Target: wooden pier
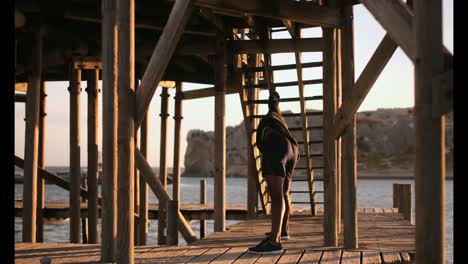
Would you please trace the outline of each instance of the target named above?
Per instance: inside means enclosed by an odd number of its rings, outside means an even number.
[[[311,216],[310,211],[297,212],[292,217],[290,227],[290,239],[283,242],[285,253],[272,255],[259,255],[246,252],[249,247],[254,246],[264,237],[264,233],[269,231],[271,220],[267,217],[263,217],[253,220],[246,221],[227,227],[225,232],[216,232],[190,245],[176,246],[135,246],[135,263],[234,263],[337,263],[412,263],[414,256],[414,233],[415,229],[396,208],[360,208],[358,214],[360,241],[358,249],[348,250],[338,247],[324,246],[323,231],[323,213],[319,211],[317,216]],[[100,246],[96,244],[81,245],[77,244],[47,243],[40,244],[19,243],[15,244],[15,263],[33,263],[47,256],[55,263],[97,263],[100,259]]]
[[[410,260],[408,252],[414,251],[419,263],[445,263],[445,114],[453,110],[453,55],[442,44],[442,0],[170,0],[170,1],[103,0],[61,1],[15,1],[15,101],[26,105],[24,157],[15,156],[15,165],[24,168],[23,202],[15,204],[15,214],[22,217],[22,243],[16,244],[16,263],[30,263],[45,255],[53,258],[53,263],[88,263],[100,260],[118,264],[161,263],[395,263]],[[393,189],[400,194],[392,206],[399,210],[377,208],[357,210],[357,143],[356,142],[356,113],[398,46],[414,64],[414,106],[415,144],[415,228],[408,221],[411,212],[411,186]],[[300,102],[300,112],[289,113],[289,117],[301,117],[300,125],[289,127],[297,134],[301,160],[295,168],[305,170],[306,179],[293,178],[293,181],[301,181],[308,191],[291,189],[291,193],[308,193],[308,201],[293,201],[294,204],[308,204],[308,214],[296,214],[291,225],[292,240],[285,242],[286,252],[283,255],[261,256],[246,253],[247,247],[257,244],[269,225],[270,208],[275,208],[261,166],[262,157],[255,141],[259,118],[265,115],[258,110],[266,98],[260,98],[260,90],[268,90],[270,93],[289,89],[283,87],[298,87],[299,98],[284,98],[280,102]],[[214,97],[214,205],[180,205],[181,127],[183,126],[183,101]],[[62,151],[69,152],[69,181],[45,170],[45,81],[69,81],[69,144]],[[226,205],[226,95],[238,93],[243,114],[248,149],[247,207],[240,209]],[[353,5],[362,4],[387,33],[355,81]],[[43,218],[49,215],[69,217],[69,243],[79,243],[80,231],[88,229],[92,234],[88,242],[97,242],[98,218],[101,217],[101,244],[43,244]],[[154,96],[159,88],[162,97],[160,114],[161,118],[159,175],[151,169],[148,137],[155,134],[149,129],[153,114],[148,110]],[[250,220],[228,228],[229,230],[198,240],[189,224],[194,219],[214,219],[214,231],[225,231],[227,218]],[[45,197],[45,179],[70,192],[68,204],[51,204]],[[177,244],[180,234],[189,246],[147,246],[148,219],[159,216],[158,244]],[[82,81],[87,80],[88,131],[87,142],[82,142],[80,120]],[[80,186],[81,145],[88,145],[88,186]],[[170,195],[167,189],[167,148],[173,146],[173,187]],[[295,53],[294,64],[272,65],[272,53]],[[174,131],[167,131],[169,88],[174,88]],[[97,193],[96,160],[99,139],[102,145],[101,197]],[[296,69],[298,81],[274,81],[278,70]],[[302,62],[302,52],[320,53],[320,61]],[[306,102],[322,101],[323,111],[307,111]],[[305,68],[321,67],[322,77],[305,76]],[[304,37],[301,32],[311,28],[321,30],[321,37]],[[207,84],[206,89],[183,90],[183,83]],[[150,190],[156,197],[163,210],[147,204]],[[309,126],[308,116],[322,116],[323,125]],[[320,88],[323,94],[309,97],[304,93],[309,87]],[[289,32],[290,39],[273,38],[273,32]],[[96,99],[102,79],[102,105]],[[96,122],[102,110],[102,136]],[[168,144],[168,135],[174,133],[173,144]]]

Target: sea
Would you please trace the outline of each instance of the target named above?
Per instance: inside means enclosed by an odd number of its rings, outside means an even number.
[[[358,207],[370,207],[387,208],[392,207],[393,200],[392,195],[394,183],[408,184],[412,184],[412,224],[415,224],[414,199],[414,180],[410,179],[358,179],[358,184],[357,199]],[[181,203],[198,203],[200,198],[199,193],[201,180],[206,180],[207,203],[213,203],[213,178],[187,177],[181,177]],[[446,255],[447,263],[453,263],[453,180],[446,180],[445,216],[446,230]],[[244,177],[226,177],[226,204],[246,204],[247,198],[247,179]],[[68,243],[69,239],[69,223],[67,219],[64,221],[52,222],[44,226],[44,242]],[[45,188],[45,196],[46,201],[55,202],[61,202],[68,201],[69,197],[69,192],[51,184],[47,184]],[[149,225],[148,245],[157,245],[157,220],[152,220]],[[21,242],[22,219],[15,216],[15,242]],[[23,191],[23,184],[15,184],[15,199],[22,199]],[[308,201],[308,194],[294,194],[293,199],[299,201]],[[294,190],[307,190],[307,186],[305,186],[299,182],[292,182]],[[62,172],[67,171],[67,167],[51,167],[47,169],[53,172]],[[207,220],[207,235],[213,233],[213,220]],[[199,221],[194,221],[190,225],[196,234],[199,234]],[[157,203],[157,199],[149,188],[149,203]],[[323,187],[319,181],[316,186],[316,190],[323,190]],[[240,221],[226,221],[227,226],[238,223]],[[15,174],[22,174],[22,170],[15,167]],[[172,194],[172,185],[168,184],[168,192]],[[181,236],[178,242],[183,245],[184,241]],[[319,195],[318,201],[323,201],[323,196]]]

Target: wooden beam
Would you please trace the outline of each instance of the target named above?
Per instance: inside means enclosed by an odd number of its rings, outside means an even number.
[[[176,46],[192,12],[193,8],[193,0],[177,0],[173,7],[166,25],[163,32],[160,37],[149,62],[136,93],[136,106],[135,125],[137,129],[140,125],[144,115],[148,108],[157,86],[156,85],[161,79],[174,52]]]
[[[26,103],[26,94],[15,93],[14,98],[15,102],[19,102]]]
[[[102,69],[102,62],[100,58],[96,57],[78,57],[73,59],[73,65],[74,69],[91,70]]]
[[[118,61],[117,29],[116,20],[116,0],[102,0],[102,59],[103,63],[102,74],[102,85],[103,89],[102,102],[103,114],[102,127],[102,186],[101,184],[103,200],[102,207],[101,232],[101,258],[102,262],[115,262],[115,239],[117,235],[117,218],[116,214],[117,210],[117,142],[117,105],[118,91],[117,93]]]
[[[138,148],[135,148],[135,160],[137,166],[141,172],[142,177],[146,182],[160,202],[162,200],[168,201],[172,201],[168,193],[162,184],[153,172],[151,167],[146,160]],[[197,239],[192,229],[179,210],[178,215],[178,229],[187,243],[190,244],[197,240]]]
[[[411,7],[412,1],[407,1],[406,5],[402,0],[360,0],[363,4],[392,38],[402,49],[409,58],[414,62],[416,57],[416,46],[414,36],[414,26],[415,13]],[[446,47],[443,47],[445,65],[445,69],[449,69],[453,68],[453,56]]]
[[[413,38],[413,25],[412,21],[414,14],[412,10],[401,0],[360,0],[363,4],[393,39],[402,49],[412,61],[414,61],[415,55],[415,44]]]
[[[386,34],[357,80],[352,89],[352,97],[347,100],[344,100],[343,103],[336,114],[334,120],[334,126],[333,133],[335,138],[339,138],[344,132],[347,127],[351,122],[354,116],[370,90],[375,82],[394,53],[397,47],[397,45],[390,36],[389,34]]]
[[[343,232],[344,248],[349,249],[354,249],[358,248],[357,203],[357,164],[356,113],[351,118],[351,124],[345,130],[342,140],[342,178],[341,185],[343,200],[342,208],[343,218]],[[354,43],[353,20],[353,7],[349,5],[343,8],[343,16],[344,24],[341,30],[342,86],[343,103],[353,98],[354,88]]]
[[[134,45],[135,37],[134,31],[135,11],[135,0],[119,0],[117,6],[116,15],[118,34],[118,102],[117,106],[118,118],[118,136],[117,147],[118,151],[117,192],[117,225],[116,260],[117,264],[134,264],[134,184],[135,146],[134,135],[137,128],[134,123],[135,117],[135,53]],[[143,117],[147,109],[142,114]]]
[[[323,42],[322,38],[302,38],[298,39],[290,39],[248,40],[234,40],[228,41],[227,45],[230,53],[240,54],[244,53],[248,54],[261,53],[277,53],[300,52],[321,52],[323,48]]]
[[[183,120],[182,113],[182,107],[183,102],[181,97],[183,88],[182,82],[176,82],[176,94],[174,98],[175,99],[174,106],[174,149],[173,156],[174,154],[173,163],[173,199],[180,203],[180,182],[181,172],[180,167],[181,145],[181,132],[182,118]]]
[[[97,201],[98,189],[98,125],[99,115],[98,111],[99,75],[99,69],[95,69],[91,71],[91,75],[87,81],[88,86],[86,90],[88,94],[88,134],[87,138],[88,142],[88,167],[87,176],[88,190],[90,194],[88,201],[88,243],[98,243],[98,205]]]
[[[337,69],[335,65],[338,49],[336,45],[336,39],[338,33],[336,29],[324,28],[323,31],[324,42],[323,63],[323,126],[324,144],[323,148],[324,154],[324,229],[324,241],[326,246],[338,246],[338,226],[337,189],[336,156],[336,149],[335,142],[331,136],[332,124],[331,122],[337,107],[336,103],[337,89],[336,81],[337,75],[336,73]]]
[[[47,181],[65,190],[70,191],[71,187],[71,183],[65,179],[62,178],[46,170],[39,167],[38,170],[38,176]],[[15,159],[14,163],[15,165],[16,166],[20,168],[24,168],[24,160],[21,158],[15,155]],[[90,198],[89,197],[88,191],[80,186],[80,197],[86,199]],[[102,202],[101,197],[98,196],[98,204],[102,206]]]
[[[167,164],[166,160],[167,150],[167,117],[169,116],[168,111],[168,104],[169,94],[167,88],[163,88],[161,94],[161,104],[160,115],[161,119],[160,134],[160,143],[159,147],[160,151],[159,168],[159,177],[162,184],[167,189]],[[160,202],[159,210],[161,210],[161,217],[158,218],[158,245],[166,245],[166,238],[165,231],[167,223],[166,222],[166,205],[164,200]],[[173,199],[178,201],[180,190],[179,179],[173,181]]]
[[[84,15],[71,14],[69,13],[64,15],[64,19],[79,21],[95,23],[101,23],[101,19],[93,17],[83,16]],[[149,22],[140,21],[140,22],[135,23],[135,29],[143,29],[160,32],[164,30],[164,26],[154,25]],[[187,29],[183,31],[183,34],[188,35],[201,36],[210,37],[214,37],[216,33],[212,32],[199,31],[193,30],[187,30]]]
[[[226,0],[197,0],[195,4],[198,6],[209,8],[215,13],[224,15],[241,17],[250,16],[255,16],[273,19],[288,19],[294,22],[302,23],[308,25],[314,25],[328,27],[339,27],[341,23],[340,24],[339,10],[316,5],[310,2],[291,1],[285,0],[279,0],[273,9],[270,4],[266,4],[265,1],[237,0],[238,1]]]
[[[225,184],[226,178],[226,141],[225,110],[225,103],[226,81],[227,69],[225,44],[223,36],[219,35],[216,42],[217,52],[216,59],[214,64],[215,78],[215,118],[214,141],[214,210],[215,214],[214,227],[214,232],[221,232],[225,230],[225,205],[225,192],[226,188]]]
[[[208,87],[210,88],[205,88],[187,91],[182,92],[180,97],[184,100],[189,100],[202,98],[211,97],[215,96],[216,92],[214,87]],[[230,85],[226,87],[226,94],[233,94],[239,92],[239,87],[231,85]]]
[[[139,183],[140,185],[139,190],[140,188],[140,197],[139,215],[138,232],[139,232],[138,239],[139,237],[138,245],[147,245],[148,229],[148,186],[146,181],[140,179]],[[148,113],[146,113],[140,128],[140,147],[142,155],[146,158],[148,157],[148,130],[149,124]],[[140,176],[142,173],[140,170]]]
[[[44,81],[41,82],[40,93],[39,119],[38,152],[38,168],[45,169],[45,140],[46,124],[45,120],[46,112],[46,86]],[[45,181],[39,176],[38,181],[37,190],[37,217],[36,226],[37,224],[36,233],[36,242],[43,242],[44,229],[43,212],[45,200]]]
[[[37,180],[38,158],[39,109],[40,101],[40,91],[42,71],[43,41],[43,29],[40,25],[34,33],[34,43],[32,53],[32,70],[28,84],[29,88],[26,95],[27,99],[26,104],[26,120],[24,152],[25,156],[24,181],[23,199],[24,203],[24,212],[22,222],[22,241],[36,243],[36,218]]]
[[[443,36],[442,4],[442,0],[427,0],[425,1],[415,1],[415,10],[416,16],[414,22],[415,55],[418,59],[415,63],[415,104],[414,108],[415,128],[415,197],[416,219],[415,224],[416,230],[415,253],[418,263],[446,263],[445,228],[445,195],[446,170],[445,163],[445,116],[434,117],[432,106],[435,100],[431,85],[432,79],[444,71]]]
[[[80,149],[81,145],[80,128],[80,113],[81,75],[81,69],[75,70],[72,66],[71,70],[71,78],[69,87],[70,97],[70,135],[69,139],[70,161],[70,179],[71,183],[70,196],[70,243],[80,243],[80,199],[79,192],[81,184]]]
[[[438,117],[447,113],[453,111],[453,78],[453,69],[440,74],[435,76],[432,81],[433,103],[433,116]]]

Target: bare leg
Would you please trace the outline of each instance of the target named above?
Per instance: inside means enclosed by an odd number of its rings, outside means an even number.
[[[285,210],[283,218],[282,227],[282,232],[290,230],[289,229],[289,221],[290,217],[292,214],[291,197],[289,193],[291,181],[286,177],[284,177],[283,190],[283,195],[285,203]]]
[[[285,208],[283,192],[283,186],[284,178],[280,176],[265,176],[267,183],[269,187],[271,199],[271,216],[272,220],[270,240],[277,243],[280,243],[280,229],[282,225],[283,216],[285,211]]]

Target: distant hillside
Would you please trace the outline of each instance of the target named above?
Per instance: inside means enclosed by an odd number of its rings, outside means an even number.
[[[413,174],[414,160],[414,126],[412,108],[397,108],[393,109],[379,109],[375,111],[358,112],[357,117],[358,172],[360,176],[409,176]],[[191,130],[187,136],[188,144],[185,155],[185,168],[183,176],[213,176],[214,148],[213,131]],[[247,144],[245,128],[242,123],[234,127],[227,127],[226,152],[227,176],[247,176]],[[453,147],[453,114],[446,115],[446,149],[447,175],[452,175]],[[309,126],[317,126],[322,124],[322,116],[308,116]],[[287,117],[286,121],[290,127],[300,126],[300,117]],[[310,140],[316,140],[322,139],[322,132],[313,130],[310,133]],[[322,153],[322,146],[313,144],[312,153]],[[296,138],[301,139],[300,131],[295,131]]]

